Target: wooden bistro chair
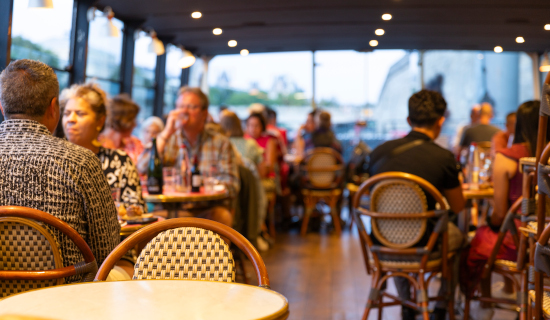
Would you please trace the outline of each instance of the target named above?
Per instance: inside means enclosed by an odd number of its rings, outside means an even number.
[[[269,279],[265,265],[259,253],[247,239],[235,230],[218,222],[197,218],[176,218],[155,223],[139,230],[131,235],[118,245],[105,260],[99,269],[95,281],[104,281],[115,264],[127,251],[144,242],[148,242],[139,256],[134,268],[133,280],[150,279],[167,279],[200,280],[235,282],[235,270],[233,256],[228,244],[222,238],[227,239],[245,253],[253,265],[260,287],[269,288]]]
[[[410,307],[422,312],[424,320],[429,320],[428,303],[433,300],[447,300],[450,320],[454,319],[454,304],[452,291],[441,297],[428,297],[427,289],[430,281],[438,273],[442,273],[442,285],[450,289],[451,279],[451,264],[454,253],[449,253],[447,228],[448,218],[448,206],[442,195],[429,182],[415,175],[399,172],[386,172],[372,177],[363,183],[354,198],[354,210],[355,220],[359,233],[367,273],[372,275],[372,285],[362,320],[366,320],[372,308],[379,308],[379,319],[382,319],[382,311],[384,307],[400,305]],[[384,291],[386,280],[397,276],[406,278],[413,288],[413,301],[406,301]],[[423,247],[413,247],[423,236],[427,228],[428,219],[437,219],[436,224],[427,244]],[[440,209],[428,212],[425,191],[432,195]],[[380,244],[376,244],[366,230],[362,216],[368,216],[371,220],[372,233]],[[370,193],[370,210],[361,207],[361,196]],[[441,244],[439,249],[437,244],[440,239]],[[391,301],[383,301],[384,296]],[[426,278],[427,272],[432,274]],[[410,276],[412,272],[416,277]]]
[[[21,292],[62,284],[66,277],[78,275],[83,275],[82,282],[92,281],[97,271],[97,263],[90,248],[81,236],[65,222],[45,212],[25,207],[13,206],[0,206],[0,252],[2,257],[0,261],[0,298]],[[63,267],[62,257],[56,240],[43,224],[46,224],[59,230],[74,242],[83,255],[84,260],[74,265]]]
[[[527,274],[526,261],[527,253],[526,244],[527,239],[518,230],[514,221],[519,220],[525,221],[524,214],[518,214],[517,211],[521,208],[524,203],[523,198],[519,197],[509,209],[500,229],[498,235],[497,240],[485,265],[482,275],[482,279],[490,278],[492,273],[497,273],[511,280],[514,285],[518,298],[513,300],[511,299],[487,297],[483,296],[478,292],[471,296],[466,295],[465,300],[464,319],[469,319],[470,305],[470,300],[478,300],[482,302],[496,303],[509,305],[513,307],[519,307],[520,319],[525,320],[527,316]],[[515,245],[517,249],[517,260],[513,261],[498,259],[496,257],[500,249],[505,237],[509,233],[511,234]],[[521,281],[517,280],[516,276],[520,277]]]
[[[342,188],[341,184],[343,177],[343,160],[340,154],[331,148],[314,148],[307,153],[302,161],[301,168],[302,175],[301,186],[301,190],[304,200],[305,208],[303,221],[301,227],[301,236],[306,234],[310,216],[319,201],[324,201],[330,207],[332,219],[338,236],[341,232],[340,219],[340,214],[337,208],[337,204],[342,194]]]

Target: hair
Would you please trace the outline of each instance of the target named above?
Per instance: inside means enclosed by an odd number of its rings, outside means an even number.
[[[277,112],[273,109],[269,107],[266,107],[267,119],[270,120],[275,120],[277,117]]]
[[[220,124],[221,126],[229,137],[243,137],[244,135],[242,128],[241,122],[237,115],[233,112],[228,110],[223,110],[220,117]]]
[[[59,97],[59,83],[56,75],[53,69],[42,62],[26,59],[22,59],[11,62],[0,75],[0,102],[7,119],[12,115],[24,115],[33,118],[40,118],[44,116],[53,99]]]
[[[331,116],[329,112],[325,111],[321,111],[317,113],[317,115],[319,120],[318,121],[319,129],[328,130],[332,129],[331,128]]]
[[[517,118],[513,143],[526,143],[529,150],[530,155],[534,157],[537,141],[537,137],[539,120],[540,100],[531,101],[525,102],[519,106],[516,114]],[[546,135],[546,139],[549,140],[550,127],[549,125]]]
[[[516,112],[511,112],[507,114],[505,119],[507,120],[505,121],[509,121],[511,119],[509,118],[516,117]]]
[[[208,98],[199,87],[194,87],[184,86],[179,89],[178,93],[178,97],[182,95],[191,93],[196,95],[201,101],[201,109],[203,110],[207,110],[209,105],[209,100]]]
[[[426,90],[422,90],[410,96],[408,110],[409,108],[409,119],[412,125],[416,127],[432,127],[440,118],[444,116],[446,110],[447,104],[445,100],[441,94],[435,91]]]
[[[267,123],[265,118],[263,114],[259,113],[251,113],[247,119],[246,121],[248,122],[249,120],[253,118],[257,118],[260,122],[262,128],[262,132],[265,132],[267,128]]]
[[[158,117],[154,116],[151,116],[144,120],[144,121],[141,126],[142,128],[146,128],[154,124],[158,126],[160,130],[160,131],[164,130],[164,123],[162,119]]]
[[[98,84],[92,83],[88,83],[86,84],[75,84],[70,87],[63,90],[60,95],[60,108],[62,113],[66,106],[67,102],[71,99],[80,98],[89,104],[92,110],[95,114],[97,118],[108,115],[107,114],[106,106],[108,102],[106,93],[102,90]]]
[[[132,129],[135,124],[135,120],[140,110],[139,105],[132,100],[128,94],[124,93],[115,96],[109,100],[107,106],[108,110],[107,115],[107,127],[119,132],[126,131]]]

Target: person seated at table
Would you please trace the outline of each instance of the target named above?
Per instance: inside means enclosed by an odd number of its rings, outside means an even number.
[[[467,149],[471,143],[476,142],[490,142],[493,137],[500,129],[490,124],[493,117],[493,110],[492,106],[488,103],[483,103],[480,107],[478,123],[472,125],[464,130],[463,134],[460,141],[460,150],[458,154],[462,153],[462,150]]]
[[[0,105],[5,119],[0,125],[0,206],[22,206],[37,209],[48,213],[64,221],[81,235],[89,246],[98,264],[101,265],[107,256],[120,242],[120,226],[117,220],[116,208],[111,196],[110,189],[97,156],[89,150],[52,135],[59,122],[59,85],[57,77],[53,69],[45,64],[37,61],[21,59],[10,63],[0,75]],[[49,228],[59,246],[64,266],[73,265],[83,260],[78,248],[70,239],[56,228]],[[64,279],[68,283],[81,280],[78,275]]]
[[[409,114],[407,120],[412,129],[406,137],[400,139],[389,141],[379,146],[371,153],[368,173],[372,176],[383,172],[396,171],[405,172],[421,177],[433,185],[446,199],[453,213],[458,213],[464,209],[465,203],[459,178],[460,166],[456,161],[452,152],[437,145],[434,141],[439,135],[445,120],[444,115],[448,104],[440,93],[428,90],[421,90],[410,97],[408,106]],[[457,251],[462,245],[463,237],[460,231],[452,222],[448,226],[449,251]],[[410,284],[406,278],[395,277],[394,281],[400,298],[410,300]],[[434,313],[435,319],[445,319],[446,309],[446,301],[437,301]],[[415,319],[415,311],[407,307],[402,307],[402,319]],[[430,194],[426,193],[428,210],[435,210],[435,200]],[[429,230],[416,246],[425,246],[431,231]],[[455,263],[453,275],[456,279],[458,271],[458,258]],[[456,281],[452,281],[451,292],[455,291]],[[440,295],[444,294],[442,286],[440,290]]]
[[[217,178],[226,188],[231,196],[235,196],[239,190],[239,175],[234,153],[229,139],[223,135],[205,129],[209,104],[208,97],[198,88],[184,87],[179,90],[176,102],[176,108],[169,113],[165,129],[157,136],[157,149],[164,158],[164,163],[169,166],[175,164],[181,142],[185,145],[192,162],[198,163],[201,172],[208,172],[212,166],[217,166]],[[188,214],[213,220],[231,226],[233,218],[229,210],[221,206],[215,206],[205,210],[189,210]]]
[[[258,166],[260,174],[263,179],[278,179],[276,174],[277,158],[277,139],[266,132],[267,124],[265,117],[260,113],[251,113],[246,122],[246,138],[250,138],[256,141],[259,146],[264,149],[263,159]]]
[[[287,130],[283,128],[277,126],[277,112],[273,109],[269,107],[266,106],[265,111],[266,109],[267,119],[267,130],[270,130],[278,132],[282,140],[282,142],[286,147],[288,143],[287,134]]]
[[[329,112],[323,111],[318,111],[314,116],[315,130],[313,131],[308,139],[305,139],[305,150],[306,154],[309,150],[320,147],[326,147],[331,148],[338,152],[338,153],[342,153],[342,148],[340,143],[337,139],[332,129],[331,120],[331,116]]]
[[[136,125],[136,118],[140,110],[139,105],[132,100],[127,94],[120,94],[108,100],[107,109],[107,115],[105,129],[100,136],[99,139],[103,147],[110,149],[120,149],[126,152],[134,164],[138,162],[139,155],[144,151],[144,147],[139,139],[131,134]]]
[[[102,147],[98,140],[99,136],[105,125],[107,97],[104,91],[96,84],[90,83],[81,85],[77,84],[61,91],[60,106],[62,114],[62,125],[66,138],[71,142],[92,151],[100,160],[103,171],[112,190],[117,189],[120,194],[120,201],[124,203],[126,210],[137,210],[138,214],[144,211],[146,207],[143,199],[139,177],[135,166],[130,158],[124,151],[117,149],[109,149]]]
[[[319,110],[315,110],[307,114],[306,121],[298,130],[292,146],[293,151],[300,160],[305,156],[305,141],[308,140],[315,129],[315,124],[314,119],[315,115]]]
[[[513,140],[514,135],[515,131],[516,119],[516,112],[510,112],[506,117],[505,130],[497,132],[493,137],[491,141],[491,156],[493,160],[497,153],[504,149],[508,148]]]
[[[536,149],[540,101],[528,101],[519,106],[516,114],[517,118],[513,143],[510,147],[502,150],[496,154],[493,167],[494,201],[494,209],[487,225],[477,229],[475,237],[472,241],[467,261],[466,278],[469,289],[471,288],[481,280],[481,285],[482,295],[487,296],[491,295],[491,283],[490,278],[483,280],[479,279],[484,266],[495,245],[500,227],[509,208],[522,194],[523,175],[519,171],[519,159],[523,157],[534,157]],[[497,255],[496,259],[516,261],[517,257],[517,249],[509,232],[505,238]],[[483,303],[480,308],[472,308],[472,315],[481,320],[492,318],[494,311],[488,303]],[[512,284],[505,282],[504,295],[508,297],[515,298]],[[546,134],[549,139],[550,135]]]

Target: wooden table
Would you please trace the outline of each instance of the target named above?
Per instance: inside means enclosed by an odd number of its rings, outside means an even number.
[[[274,319],[288,319],[288,301],[284,296],[274,291],[254,286],[232,283],[184,280],[134,280],[132,281],[106,282],[93,282],[52,287],[18,294],[0,300],[0,315],[7,314],[48,318],[59,320],[88,319],[116,320],[157,319],[215,320]]]
[[[225,188],[224,191],[218,191],[207,193],[204,192],[194,193],[193,192],[185,193],[176,192],[158,195],[144,195],[143,197],[146,203],[158,203],[162,204],[164,208],[168,211],[168,218],[176,218],[179,205],[183,203],[202,202],[225,200],[225,199],[229,198],[229,193]]]

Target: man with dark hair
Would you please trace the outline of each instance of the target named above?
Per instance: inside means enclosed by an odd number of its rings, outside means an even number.
[[[425,179],[438,189],[447,200],[453,213],[458,213],[464,209],[464,200],[460,183],[458,177],[460,167],[451,152],[439,146],[433,142],[439,135],[445,119],[446,102],[439,92],[423,90],[412,95],[409,101],[409,115],[407,120],[412,129],[408,135],[403,138],[387,142],[379,146],[372,152],[368,171],[371,176],[384,172],[395,171],[410,173]],[[462,236],[455,224],[449,223],[448,227],[449,239],[449,251],[457,250],[462,244]],[[397,277],[394,280],[400,297],[404,299],[410,299],[410,284],[405,278]],[[434,313],[435,319],[445,319],[445,301],[438,301]],[[414,310],[403,306],[402,313],[403,319],[414,319]],[[428,210],[435,210],[436,201],[426,192]],[[416,245],[420,246],[425,245],[426,236]],[[429,237],[430,230],[426,233]]]
[[[120,226],[118,222],[116,208],[112,199],[109,186],[101,168],[98,158],[89,150],[52,136],[59,120],[59,84],[54,71],[48,66],[40,62],[25,59],[12,62],[0,75],[0,107],[6,120],[0,124],[0,206],[23,206],[44,211],[66,222],[82,236],[91,249],[99,265],[120,241]],[[50,228],[60,247],[64,266],[72,265],[84,260],[78,248],[67,236],[54,228]],[[79,276],[68,278],[66,282],[78,281]]]

